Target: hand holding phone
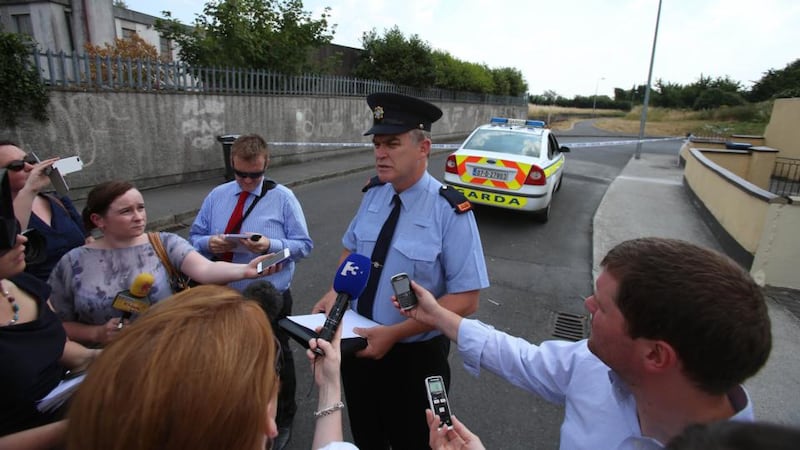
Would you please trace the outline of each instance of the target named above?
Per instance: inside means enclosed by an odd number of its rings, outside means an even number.
[[[265,259],[261,261],[257,264],[257,270],[258,274],[262,274],[262,273],[266,268],[284,261],[290,257],[290,250],[287,248],[285,248],[281,251],[277,252]]]
[[[449,404],[446,393],[444,382],[442,376],[432,376],[425,379],[425,383],[429,401],[430,409],[440,418],[440,427],[445,425],[449,429],[453,428]]]
[[[395,296],[402,310],[410,310],[417,306],[417,298],[411,287],[410,280],[406,273],[398,273],[391,278],[391,284],[395,294]]]

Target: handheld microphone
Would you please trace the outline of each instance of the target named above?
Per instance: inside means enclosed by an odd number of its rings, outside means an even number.
[[[331,342],[351,299],[359,297],[365,288],[369,278],[371,262],[369,258],[363,255],[355,253],[351,253],[341,264],[334,279],[333,288],[338,293],[333,307],[329,312],[328,316],[319,334],[319,338]],[[322,350],[317,347],[315,353],[322,355]]]
[[[112,307],[123,312],[122,317],[116,329],[121,329],[123,325],[122,321],[129,318],[134,313],[140,313],[146,311],[149,307],[151,302],[148,296],[150,290],[154,282],[154,276],[149,273],[141,273],[136,276],[129,289],[121,291],[116,295],[112,303]]]

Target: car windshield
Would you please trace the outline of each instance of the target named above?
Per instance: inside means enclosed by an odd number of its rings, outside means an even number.
[[[524,133],[510,132],[501,130],[487,129],[476,132],[463,147],[469,149],[521,155],[534,157],[538,157],[540,153],[540,137]]]

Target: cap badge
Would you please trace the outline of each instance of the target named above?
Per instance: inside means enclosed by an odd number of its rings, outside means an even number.
[[[384,117],[384,109],[380,106],[376,106],[373,111],[373,116],[375,120],[382,120]]]

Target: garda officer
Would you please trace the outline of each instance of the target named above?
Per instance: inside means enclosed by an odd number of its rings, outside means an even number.
[[[370,328],[356,328],[355,332],[367,339],[367,347],[352,355],[342,355],[342,373],[352,432],[357,447],[367,449],[416,449],[428,447],[428,429],[424,412],[428,405],[424,380],[427,376],[442,375],[449,389],[450,373],[448,362],[449,340],[434,329],[412,320],[407,320],[392,306],[390,277],[403,271],[413,280],[432,292],[442,306],[464,316],[471,314],[478,309],[479,290],[489,286],[481,242],[471,206],[461,193],[445,187],[426,171],[431,148],[430,125],[442,116],[442,111],[430,103],[408,96],[390,93],[375,93],[367,97],[374,124],[364,135],[372,135],[377,174],[364,188],[364,197],[342,240],[344,248],[340,262],[353,252],[372,257],[370,281],[361,296],[351,303],[351,308],[381,325]],[[329,312],[337,294],[331,289],[314,305],[313,312]]]

